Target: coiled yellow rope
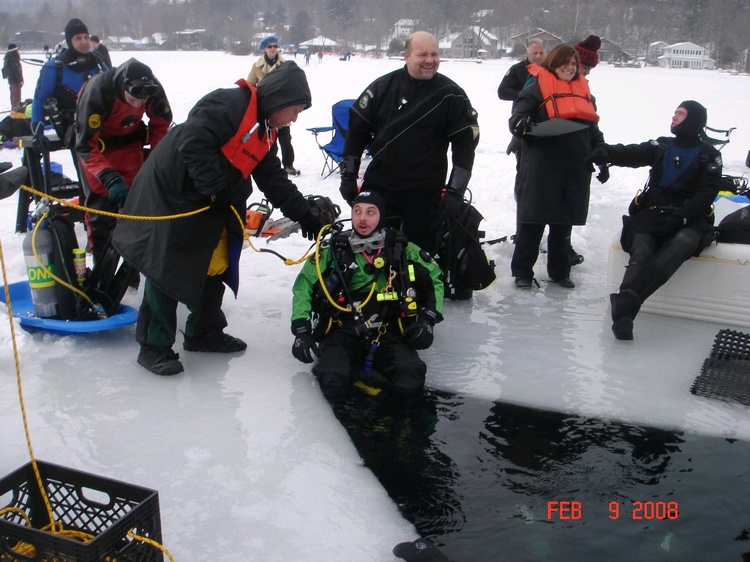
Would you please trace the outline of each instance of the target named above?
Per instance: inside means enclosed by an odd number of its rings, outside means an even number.
[[[62,523],[55,521],[53,509],[46,492],[34,453],[32,445],[23,395],[23,391],[19,356],[13,319],[11,302],[2,243],[0,238],[0,267],[2,271],[6,306],[7,305],[16,374],[17,388],[25,437],[34,475],[46,509],[49,521],[54,522],[40,530],[86,542],[92,540],[96,537],[88,533],[63,528]],[[173,562],[174,558],[165,547],[151,539],[137,535],[131,530],[127,534],[132,538],[150,545],[162,551]],[[0,510],[0,516],[7,514],[13,514],[20,515],[29,527],[31,524],[30,519],[24,510],[14,507],[8,507]],[[26,543],[18,543],[13,550],[19,554],[35,555],[35,550],[33,546]],[[1,555],[0,560],[9,560],[5,555]],[[112,558],[106,558],[110,562],[117,562]]]
[[[33,450],[23,396],[21,372],[9,288],[1,239],[0,240],[0,264],[2,268],[3,281],[13,348],[18,392],[25,437],[34,475],[48,514],[48,519],[53,522],[40,530],[83,542],[87,542],[94,539],[95,535],[80,531],[63,528],[62,523],[54,520],[54,512],[46,492]],[[92,209],[44,193],[22,184],[21,188],[30,193],[70,208],[120,219],[143,220],[169,220],[192,216],[207,210],[208,206],[190,212],[166,216],[137,216]],[[89,300],[88,296],[77,288],[72,286],[53,274],[43,263],[36,249],[36,235],[39,227],[47,216],[46,211],[35,227],[32,236],[32,248],[37,262],[45,268],[50,276],[58,282]],[[126,535],[131,538],[153,546],[161,551],[173,562],[174,558],[164,546],[150,538],[138,535],[131,528]],[[12,550],[19,555],[35,556],[36,550],[32,544],[18,542]],[[27,526],[31,526],[30,518],[24,510],[16,507],[8,507],[0,511],[0,515],[13,514],[22,517]],[[283,260],[286,265],[295,265],[308,259],[312,249],[318,245],[314,243],[299,260],[288,259],[272,251]],[[251,248],[258,253],[265,252],[254,247],[246,230],[245,224],[236,209],[231,207]],[[9,555],[2,554],[0,560],[15,560]],[[115,558],[107,557],[107,562],[117,562]]]

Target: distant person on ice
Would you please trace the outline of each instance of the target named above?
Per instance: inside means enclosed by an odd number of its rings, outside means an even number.
[[[678,106],[672,118],[671,131],[675,137],[663,137],[638,144],[624,145],[601,145],[593,150],[592,162],[637,168],[650,165],[651,169],[646,190],[635,197],[629,208],[629,219],[624,219],[622,246],[630,257],[619,291],[610,295],[613,334],[619,340],[633,340],[633,322],[643,302],[669,280],[684,262],[702,250],[714,220],[712,205],[719,191],[722,174],[722,162],[719,150],[701,138],[707,122],[707,109],[696,101],[688,100]]]
[[[265,76],[285,62],[285,60],[279,51],[280,47],[280,38],[274,35],[270,35],[263,39],[260,43],[259,48],[262,52],[261,56],[252,66],[247,78],[247,82],[252,86],[257,86]],[[280,148],[282,164],[287,174],[291,176],[296,176],[301,173],[294,167],[295,155],[292,143],[291,130],[290,125],[288,125],[277,129],[277,138]]]
[[[113,238],[113,245],[125,261],[137,268],[146,278],[136,329],[136,340],[141,346],[137,363],[157,375],[174,375],[184,370],[179,355],[172,350],[177,330],[177,302],[186,303],[190,312],[185,327],[183,348],[188,351],[230,353],[244,351],[247,346],[245,342],[224,332],[227,321],[222,309],[225,282],[237,294],[239,282],[239,258],[244,236],[244,223],[238,217],[244,217],[252,186],[250,175],[271,204],[300,225],[303,236],[313,239],[324,224],[283,170],[277,156],[276,129],[296,120],[299,113],[311,106],[311,93],[303,70],[290,60],[267,76],[256,89],[243,80],[237,82],[239,87],[216,90],[205,95],[191,110],[186,121],[170,130],[148,157],[135,178],[122,211],[126,215],[149,216],[169,216],[209,208],[195,215],[167,220],[138,220],[119,218]]]
[[[2,76],[8,81],[10,92],[10,104],[11,110],[15,108],[21,103],[22,93],[22,87],[24,84],[23,72],[19,50],[16,44],[12,43],[8,45],[8,49],[5,55],[2,70]]]
[[[315,354],[320,358],[314,369],[322,391],[329,399],[348,394],[356,383],[372,395],[384,390],[398,396],[412,395],[422,391],[425,382],[426,366],[416,351],[430,347],[433,341],[433,325],[442,320],[443,288],[438,264],[399,232],[385,226],[385,201],[375,192],[363,191],[352,200],[352,231],[334,231],[329,245],[321,250],[318,264],[313,257],[305,263],[294,284],[291,328],[295,338],[292,350],[294,357],[304,363],[313,363]],[[314,332],[311,323],[311,316],[318,320]],[[326,288],[321,286],[319,274]]]

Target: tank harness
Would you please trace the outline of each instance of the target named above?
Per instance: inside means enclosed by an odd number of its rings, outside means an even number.
[[[330,332],[335,323],[339,328],[344,326],[343,314],[351,314],[356,332],[365,335],[376,331],[365,358],[364,371],[370,371],[382,336],[387,332],[390,323],[395,315],[400,333],[404,332],[403,319],[417,316],[416,291],[411,287],[416,278],[413,264],[408,263],[406,256],[407,239],[401,233],[390,229],[384,229],[385,242],[383,247],[377,249],[377,253],[370,255],[364,251],[360,251],[367,262],[366,273],[374,273],[373,280],[364,299],[355,299],[349,288],[349,284],[358,265],[351,244],[351,231],[342,231],[343,223],[339,221],[327,228],[333,233],[327,242],[318,240],[314,257],[318,279],[318,287],[313,296],[313,310],[318,316],[315,335],[319,337]],[[321,269],[320,247],[330,247],[331,260],[325,270]],[[364,310],[372,301],[374,295],[376,302],[383,303],[379,310],[367,318]],[[382,275],[385,279],[385,286],[376,294],[377,279]],[[398,311],[394,312],[394,305],[398,305]]]

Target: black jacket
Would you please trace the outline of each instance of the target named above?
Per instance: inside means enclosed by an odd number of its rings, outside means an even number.
[[[471,172],[479,136],[477,115],[464,91],[453,81],[438,73],[430,80],[413,80],[404,67],[379,78],[372,83],[352,106],[349,112],[349,125],[343,155],[360,158],[366,146],[373,157],[365,172],[364,183],[382,193],[391,190],[440,190],[445,186],[448,170],[447,152],[450,144],[453,167],[459,167]]]
[[[24,83],[22,67],[20,58],[6,55],[2,71],[3,77],[7,79],[10,85],[19,84]]]
[[[527,58],[509,67],[498,88],[498,97],[502,100],[511,101],[515,101],[526,83],[530,75],[526,67],[530,64]]]
[[[675,141],[675,137],[660,137],[660,138],[638,144],[622,145],[604,145],[611,165],[636,168],[647,166],[651,167],[647,190],[637,197],[640,209],[652,206],[673,206],[679,208],[678,214],[689,222],[707,216],[719,191],[722,174],[722,161],[720,153],[713,145],[702,141],[697,165],[687,177],[680,178],[679,185],[669,186],[665,189],[657,188],[662,183],[662,174],[665,155]]]
[[[516,177],[518,198],[517,218],[520,223],[582,225],[586,223],[589,204],[592,166],[589,159],[592,147],[603,143],[603,136],[596,123],[590,123],[587,128],[560,136],[543,137],[523,136],[518,173]],[[535,81],[525,88],[514,103],[510,122],[515,123],[518,118],[530,116],[535,123],[548,120],[546,108],[541,107],[542,96],[539,84]]]
[[[217,89],[208,94],[195,105],[185,122],[173,128],[152,152],[135,178],[122,213],[127,215],[164,216],[193,211],[211,205],[210,197],[222,190],[229,190],[233,206],[241,218],[245,216],[247,199],[253,190],[250,179],[245,180],[239,170],[231,165],[220,149],[229,141],[238,129],[250,101],[251,91],[245,88]],[[132,264],[166,294],[189,305],[198,305],[212,255],[225,227],[229,234],[230,246],[238,249],[244,234],[244,227],[230,209],[221,214],[206,212],[183,218],[159,221],[119,219],[112,243],[126,261]],[[292,220],[299,220],[310,211],[309,204],[282,170],[275,143],[270,151],[258,164],[250,175],[270,202]],[[304,72],[294,64],[289,66],[283,65],[265,78],[258,90],[259,112],[269,115],[278,109],[298,102],[309,106],[311,99]],[[261,139],[267,133],[261,119],[257,133]]]

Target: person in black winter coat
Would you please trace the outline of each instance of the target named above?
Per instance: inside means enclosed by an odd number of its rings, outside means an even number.
[[[631,255],[618,292],[610,295],[612,327],[615,337],[620,340],[633,340],[633,322],[643,302],[669,279],[685,261],[700,251],[713,224],[712,204],[719,191],[722,174],[722,160],[718,149],[701,139],[707,122],[707,111],[699,102],[690,100],[680,103],[672,118],[671,131],[675,136],[629,145],[601,145],[592,151],[592,161],[627,167],[651,166],[650,175],[646,190],[638,195],[630,205],[628,218],[624,219],[622,238],[623,249]]]
[[[276,128],[295,121],[299,113],[311,105],[311,95],[304,72],[290,60],[265,78],[256,90],[244,80],[237,81],[239,88],[219,89],[204,96],[191,110],[186,121],[172,129],[153,150],[136,176],[122,211],[123,215],[168,216],[210,208],[197,214],[170,220],[136,220],[119,217],[112,244],[125,261],[137,268],[146,278],[135,338],[141,345],[138,363],[158,375],[174,375],[184,369],[172,347],[176,336],[176,308],[179,301],[185,303],[190,310],[185,329],[184,349],[189,351],[236,352],[246,349],[246,343],[223,332],[228,323],[221,309],[225,283],[237,292],[239,280],[238,262],[244,236],[244,223],[238,217],[245,217],[247,199],[253,190],[250,175],[269,201],[289,218],[300,223],[303,235],[312,239],[323,225],[306,199],[288,178],[277,156]]]
[[[533,78],[514,103],[509,125],[511,133],[522,140],[516,190],[518,195],[517,230],[511,268],[517,288],[531,289],[534,277],[534,270],[545,225],[549,225],[547,264],[547,272],[552,281],[565,288],[574,288],[575,284],[570,278],[570,236],[573,225],[585,225],[588,213],[591,177],[593,167],[589,158],[593,147],[603,143],[603,136],[597,125],[599,119],[586,81],[578,71],[580,60],[578,53],[572,46],[561,44],[552,49],[540,66],[532,65]],[[556,116],[581,124],[581,128],[572,132],[549,136],[537,136],[530,125],[552,120]]]
[[[436,251],[435,233],[444,220],[459,216],[470,178],[479,137],[477,114],[465,92],[454,82],[438,72],[440,60],[437,39],[427,32],[414,32],[405,43],[405,67],[380,77],[371,83],[349,110],[349,126],[343,151],[340,192],[349,205],[358,192],[357,180],[361,157],[366,147],[373,157],[364,174],[362,189],[377,192],[385,199],[388,217],[402,217],[404,233],[410,241],[430,252]],[[448,179],[448,150],[450,144],[452,159],[452,168]]]
[[[499,99],[507,101],[515,101],[528,80],[530,76],[527,67],[531,64],[540,64],[544,58],[546,53],[543,41],[540,39],[531,39],[528,44],[525,59],[512,65],[504,76],[498,88],[498,95]],[[515,153],[518,159],[517,153],[521,144],[520,140],[514,136],[511,140],[506,151],[507,154]]]
[[[23,73],[20,55],[17,45],[12,43],[8,45],[8,49],[4,57],[4,61],[2,69],[2,77],[8,80],[10,91],[10,99],[11,109],[19,105],[22,99],[22,87],[24,84]]]

